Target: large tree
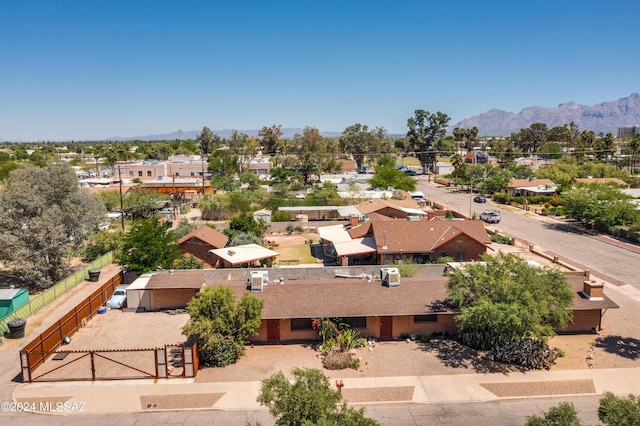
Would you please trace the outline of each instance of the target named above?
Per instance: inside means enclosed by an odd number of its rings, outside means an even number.
[[[598,229],[606,231],[610,226],[625,225],[629,225],[636,222],[640,216],[636,206],[633,202],[631,197],[625,194],[618,188],[606,185],[592,184],[587,186],[577,187],[563,193],[562,197],[565,214],[566,216],[580,221],[587,226],[592,226]]]
[[[375,167],[375,174],[369,181],[370,189],[385,189],[390,188],[408,191],[414,191],[417,185],[415,180],[394,166],[379,165]]]
[[[424,174],[432,170],[436,160],[436,143],[438,139],[444,136],[450,119],[446,114],[440,112],[434,113],[419,109],[414,112],[414,117],[410,117],[407,121],[408,130],[407,137],[412,150],[416,153],[416,157],[418,158],[423,169]]]
[[[453,272],[447,283],[448,293],[454,305],[461,313],[454,318],[463,342],[481,349],[491,349],[497,341],[534,337],[542,340],[554,334],[554,330],[565,326],[572,318],[572,306],[575,295],[562,272],[556,269],[546,268],[529,265],[527,261],[508,254],[500,254],[496,257],[485,255],[482,262],[471,263]]]
[[[384,129],[369,130],[368,126],[357,123],[346,128],[339,138],[341,149],[346,153],[350,154],[355,160],[358,170],[361,170],[367,157],[377,152],[380,145],[382,145],[385,138],[385,134]]]
[[[31,285],[45,288],[64,278],[68,272],[66,261],[70,254],[70,248],[81,246],[96,229],[105,216],[104,206],[100,199],[86,191],[79,189],[76,176],[72,168],[64,163],[55,163],[43,168],[27,165],[11,172],[4,191],[0,195],[0,260],[12,268],[17,275]]]
[[[187,311],[190,316],[190,320],[183,328],[183,332],[189,340],[196,340],[201,363],[205,365],[222,367],[234,363],[243,352],[247,337],[253,335],[260,326],[263,301],[252,294],[244,293],[240,300],[236,300],[233,291],[228,287],[220,285],[214,288],[207,287],[196,295],[187,305]]]
[[[179,249],[171,233],[164,224],[155,217],[149,220],[139,220],[135,221],[125,237],[123,243],[122,251],[118,255],[118,263],[128,270],[141,273],[163,269],[170,269],[178,256]]]
[[[329,380],[321,370],[294,368],[293,373],[294,379],[292,384],[281,371],[262,381],[260,392],[257,400],[260,404],[268,407],[271,415],[276,418],[276,424],[285,426],[310,425],[336,425],[373,426],[378,424],[375,420],[365,417],[363,408],[358,409],[348,408],[345,402],[339,404],[342,400],[341,392],[331,388]]]

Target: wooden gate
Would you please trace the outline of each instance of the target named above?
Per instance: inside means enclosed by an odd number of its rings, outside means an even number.
[[[188,342],[180,345],[167,345],[163,348],[129,349],[74,351],[63,351],[43,353],[34,352],[30,354],[44,360],[34,369],[30,368],[27,354],[21,354],[21,360],[24,382],[84,381],[109,380],[152,379],[178,377],[196,377],[198,366],[197,344]]]

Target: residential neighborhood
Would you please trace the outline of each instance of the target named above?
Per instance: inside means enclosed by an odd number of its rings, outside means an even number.
[[[140,424],[442,426],[640,425],[640,98],[637,73],[640,5],[633,2],[343,2],[47,2],[29,0],[3,3],[0,123],[0,396],[0,425]]]

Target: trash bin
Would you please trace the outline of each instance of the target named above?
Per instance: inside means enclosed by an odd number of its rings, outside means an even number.
[[[89,281],[93,282],[97,282],[99,281],[99,277],[101,270],[99,269],[88,270],[89,277]]]
[[[8,329],[9,327],[9,332],[6,337],[14,339],[23,338],[25,335],[26,320],[19,318],[17,318],[7,323]]]

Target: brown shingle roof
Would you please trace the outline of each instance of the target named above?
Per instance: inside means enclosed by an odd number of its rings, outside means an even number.
[[[263,287],[263,291],[251,293],[264,301],[262,319],[333,317],[378,316],[395,315],[412,315],[453,312],[447,297],[446,282],[448,277],[402,277],[399,288],[382,287],[381,281],[343,278],[296,280],[285,280],[283,284],[271,283]],[[247,283],[243,281],[222,281],[211,279],[207,270],[197,270],[183,271],[177,270],[172,273],[165,272],[152,275],[147,285],[147,289],[164,288],[200,288],[204,282],[208,286],[224,285],[230,287],[238,298],[247,291]],[[573,310],[597,310],[619,307],[605,295],[602,300],[589,300],[579,295],[583,288],[583,277],[568,275],[567,279],[576,293]]]
[[[408,208],[419,209],[419,204],[409,197],[403,200],[387,199],[373,199],[356,205],[355,208],[359,211],[364,214],[371,213],[380,210],[384,208],[394,208],[399,210],[402,208]]]
[[[542,179],[536,179],[532,180],[526,179],[512,179],[508,184],[508,188],[529,187],[536,187],[542,185],[551,185],[555,186],[555,183],[549,179],[544,178]]]
[[[225,247],[229,239],[226,235],[218,231],[217,231],[206,225],[201,225],[195,230],[181,238],[178,242],[178,246],[179,245],[194,238],[199,240],[217,249]]]
[[[372,220],[372,227],[376,242],[378,253],[409,253],[430,252],[454,238],[464,234],[481,244],[489,245],[491,242],[482,222],[478,221],[446,221],[436,220],[428,221],[424,220],[418,221],[399,220],[387,221],[380,221]]]

